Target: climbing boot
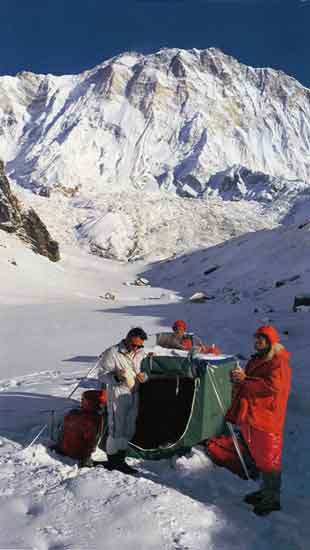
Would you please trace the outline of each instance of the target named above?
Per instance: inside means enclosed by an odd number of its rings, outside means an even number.
[[[80,468],[87,467],[89,468],[94,466],[94,462],[93,461],[90,457],[85,457],[81,459],[80,460],[78,464],[79,469]]]
[[[119,454],[119,452],[116,453],[111,455],[109,454],[107,454],[107,459],[106,468],[110,470],[118,469],[117,468],[118,466],[121,462],[121,458]]]
[[[108,459],[107,463],[106,463],[105,467],[110,470],[117,470],[129,475],[134,475],[138,474],[138,471],[134,468],[128,465],[125,460],[126,452],[127,451],[118,451],[118,452],[112,455],[107,455]]]
[[[262,496],[257,503],[254,504],[254,508],[253,510],[256,515],[263,516],[267,515],[273,511],[277,511],[281,510],[280,496],[281,484],[281,472],[263,472],[262,476],[263,480],[262,491],[261,489]]]
[[[131,475],[137,475],[138,473],[138,471],[137,470],[126,463],[125,458],[128,452],[123,450],[118,452],[119,458],[119,463],[116,469],[126,474]]]
[[[255,506],[255,505],[259,503],[263,497],[263,492],[262,490],[258,490],[258,491],[253,492],[246,495],[245,496],[243,500],[247,503]]]
[[[253,511],[256,515],[261,516],[265,516],[272,512],[273,511],[277,511],[281,510],[281,506],[279,497],[275,497],[274,495],[268,494],[264,494],[263,498],[261,498],[259,502],[255,505]]]

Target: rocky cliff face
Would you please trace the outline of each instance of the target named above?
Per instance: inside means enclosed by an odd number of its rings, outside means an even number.
[[[79,75],[58,77],[21,72],[17,77],[0,77],[0,153],[7,163],[8,174],[24,186],[46,191],[47,187],[64,193],[68,188],[87,192],[93,189],[118,191],[128,188],[152,190],[162,188],[178,194],[195,196],[204,191],[211,176],[236,164],[277,177],[310,181],[309,149],[310,145],[310,90],[282,72],[269,69],[255,69],[244,65],[217,49],[191,50],[165,49],[151,55],[123,54]]]
[[[12,193],[10,187],[9,182],[4,173],[4,168],[3,161],[0,160],[0,229],[4,230],[11,233],[15,232],[17,227],[21,224],[21,216],[20,207],[19,203],[17,199]]]
[[[0,229],[10,233],[15,233],[23,240],[28,243],[35,252],[48,257],[52,261],[57,261],[60,259],[58,242],[52,240],[46,227],[34,210],[30,208],[29,210],[24,209],[11,191],[8,179],[5,175],[4,170],[3,162],[0,160]]]

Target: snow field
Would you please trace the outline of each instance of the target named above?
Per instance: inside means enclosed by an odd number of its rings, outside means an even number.
[[[310,382],[308,364],[309,346],[308,341],[309,313],[293,313],[293,296],[308,289],[309,253],[309,230],[292,226],[243,236],[213,248],[169,261],[145,265],[121,264],[87,255],[83,252],[67,248],[59,264],[52,264],[22,247],[13,237],[1,235],[0,260],[1,264],[0,359],[1,369],[0,392],[0,546],[4,548],[30,548],[43,550],[115,548],[182,550],[274,550],[308,550],[310,502],[309,410]],[[78,470],[74,461],[60,456],[46,448],[47,432],[29,449],[24,449],[48,420],[50,409],[60,414],[73,404],[66,398],[80,380],[82,385],[74,397],[78,399],[82,391],[96,386],[96,377],[81,381],[103,349],[123,336],[130,327],[141,324],[150,334],[168,328],[175,318],[182,318],[208,343],[217,343],[225,353],[239,353],[245,358],[251,354],[253,332],[260,323],[271,322],[280,330],[283,342],[292,353],[293,388],[289,403],[284,454],[283,510],[265,518],[257,518],[242,500],[243,495],[257,486],[254,482],[245,482],[220,468],[213,466],[198,446],[191,455],[170,461],[133,461],[141,473],[137,479],[99,468]],[[204,304],[191,304],[187,299],[198,289],[215,296]],[[148,278],[153,286],[140,288],[122,283],[133,281],[138,274]],[[98,297],[108,290],[115,290],[116,301],[107,301]],[[217,264],[222,266],[206,277],[202,273]],[[276,280],[287,280],[281,287],[275,287]],[[17,266],[10,263],[11,258],[16,260]],[[298,279],[288,280],[297,273]]]

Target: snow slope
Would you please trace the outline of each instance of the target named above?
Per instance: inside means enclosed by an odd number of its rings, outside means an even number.
[[[308,438],[310,434],[309,412],[310,378],[307,367],[309,351],[309,312],[292,313],[292,301],[295,294],[308,290],[310,262],[309,226],[293,226],[248,234],[212,248],[153,265],[113,263],[67,248],[59,264],[53,264],[24,248],[11,235],[1,236],[0,257],[0,295],[2,306],[0,313],[0,362],[1,366],[0,395],[0,492],[1,504],[0,527],[0,546],[4,548],[32,548],[40,550],[90,548],[129,548],[179,550],[270,550],[277,546],[283,550],[307,550],[309,542],[310,482]],[[242,495],[256,486],[253,482],[246,482],[211,464],[199,447],[191,455],[173,461],[137,462],[141,477],[134,478],[100,469],[77,469],[74,461],[64,459],[46,449],[44,436],[30,449],[22,450],[46,422],[51,408],[60,414],[73,404],[65,398],[95,363],[97,355],[112,342],[116,341],[132,326],[139,324],[151,333],[169,326],[173,319],[183,317],[206,342],[217,342],[226,353],[240,352],[245,358],[251,353],[253,331],[257,325],[268,320],[279,328],[284,343],[292,353],[293,389],[289,404],[284,460],[283,510],[265,518],[257,518],[242,500]],[[203,304],[191,304],[187,298],[196,290],[204,290],[216,298]],[[136,287],[128,284],[136,277],[138,270],[152,281],[152,287]],[[88,380],[82,380],[76,398],[83,389],[97,386],[92,374]],[[108,301],[98,297],[107,290],[114,291],[117,300]],[[202,274],[216,265],[221,267],[207,275]],[[275,281],[285,281],[280,287]]]

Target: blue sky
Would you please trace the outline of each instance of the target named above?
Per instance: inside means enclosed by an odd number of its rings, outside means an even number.
[[[14,74],[22,70],[44,73],[67,74],[80,72],[124,51],[133,50],[145,53],[156,51],[162,47],[200,48],[217,47],[247,64],[254,66],[270,66],[284,71],[300,80],[306,86],[310,87],[310,0],[83,0],[1,0],[0,23],[0,43],[1,49],[0,74]]]

